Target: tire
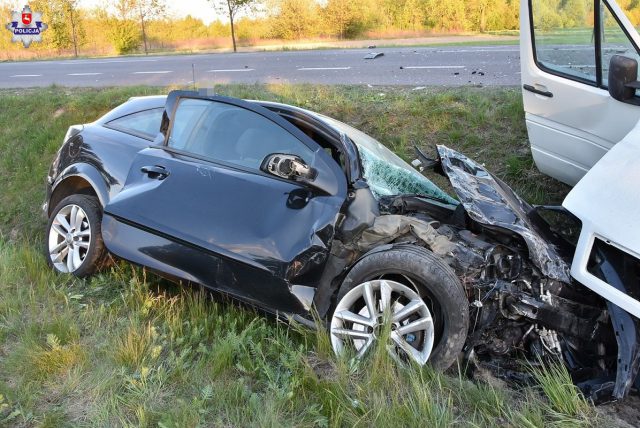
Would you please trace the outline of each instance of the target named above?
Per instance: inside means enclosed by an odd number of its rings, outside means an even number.
[[[386,279],[402,283],[415,290],[426,304],[433,317],[435,328],[435,338],[432,351],[427,362],[437,370],[444,371],[453,365],[464,346],[468,332],[469,316],[468,302],[462,285],[452,269],[434,254],[423,247],[406,244],[400,244],[384,250],[374,250],[358,261],[346,276],[338,292],[336,302],[340,302],[352,289],[365,282],[380,279]]]
[[[54,208],[47,224],[46,233],[45,254],[48,265],[59,273],[70,273],[78,277],[87,277],[97,272],[108,263],[108,254],[101,235],[102,208],[97,197],[83,194],[75,194],[65,198]],[[69,253],[73,255],[76,248],[78,252],[78,259],[72,259],[69,265]],[[72,213],[76,213],[76,222],[71,221]],[[66,223],[60,221],[60,216],[65,218]],[[67,256],[64,258],[65,246]],[[72,227],[78,225],[78,230]],[[58,248],[63,250],[52,251]],[[67,232],[64,237],[62,232]]]

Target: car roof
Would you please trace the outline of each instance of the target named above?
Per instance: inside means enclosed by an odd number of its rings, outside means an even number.
[[[97,120],[96,123],[103,124],[118,118],[141,111],[155,109],[164,107],[167,96],[165,95],[158,95],[154,96],[150,96],[132,97],[126,102],[113,109]]]
[[[167,95],[156,95],[152,96],[146,96],[132,97],[126,102],[110,111],[95,122],[100,124],[104,124],[117,118],[141,111],[160,108],[164,108],[167,97]],[[258,104],[266,108],[278,110],[284,110],[309,116],[324,123],[327,126],[333,129],[330,123],[323,120],[323,116],[315,112],[298,107],[277,102],[256,100],[245,100],[248,102]]]

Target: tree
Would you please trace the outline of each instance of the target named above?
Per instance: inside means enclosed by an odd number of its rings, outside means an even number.
[[[117,0],[112,3],[113,15],[106,16],[109,28],[109,37],[114,47],[118,54],[128,53],[134,51],[139,45],[139,36],[134,19],[136,9],[134,7],[134,0]]]
[[[361,15],[361,10],[360,5],[350,0],[329,0],[324,10],[324,14],[328,24],[330,25],[332,31],[342,39],[347,36],[351,36],[358,32]]]
[[[34,9],[43,11],[48,23],[50,32],[49,42],[52,47],[59,51],[73,47],[75,56],[78,57],[78,49],[84,38],[84,33],[79,6],[79,0],[49,0],[40,2],[33,2]]]
[[[426,20],[429,26],[437,30],[444,31],[462,31],[467,30],[470,25],[466,18],[465,0],[450,0],[446,1],[438,0],[426,0],[427,15]]]
[[[271,18],[271,34],[276,37],[284,39],[297,40],[314,35],[316,29],[318,25],[317,19],[319,12],[319,5],[313,0],[276,0],[273,4],[269,4],[270,8],[277,12]]]
[[[534,19],[534,26],[538,29],[546,31],[562,28],[562,18],[560,14],[561,9],[560,4],[560,0],[545,0],[537,3],[538,7],[533,17]]]
[[[132,0],[132,5],[140,22],[145,54],[148,54],[147,33],[146,35],[145,21],[161,17],[166,12],[166,7],[163,0]]]
[[[78,6],[79,0],[63,0],[65,13],[68,16],[71,33],[71,41],[73,45],[74,51],[74,56],[77,57],[78,55],[78,47],[80,42],[84,37],[84,33],[83,28],[81,24],[79,11]]]
[[[234,52],[237,52],[236,39],[234,24],[234,21],[238,13],[244,10],[250,9],[256,5],[257,0],[210,0],[213,4],[214,8],[220,13],[223,13],[228,15],[230,22],[231,34]]]
[[[398,16],[400,28],[405,29],[417,30],[421,27],[423,22],[425,19],[425,5],[423,0],[405,0],[403,3],[400,15]]]
[[[584,1],[576,0],[566,0],[562,10],[563,24],[563,28],[576,28],[585,27],[587,24],[587,17],[591,14],[587,12],[592,12],[592,8],[587,9],[587,5]]]

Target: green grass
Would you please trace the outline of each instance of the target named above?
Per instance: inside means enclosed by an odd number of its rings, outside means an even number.
[[[570,383],[563,366],[535,373],[541,387],[512,389],[490,382],[473,382],[455,373],[436,373],[428,368],[396,367],[382,348],[364,361],[334,358],[326,332],[315,333],[291,327],[195,288],[180,288],[123,262],[88,280],[79,280],[52,273],[40,252],[44,220],[40,213],[47,169],[69,124],[89,122],[133,95],[163,93],[167,89],[141,88],[86,90],[54,87],[42,90],[0,91],[0,139],[0,426],[158,426],[162,427],[217,426],[501,426],[526,427],[595,425],[602,422]],[[510,89],[442,89],[372,88],[279,85],[275,86],[219,86],[219,92],[242,97],[278,100],[323,112],[363,129],[410,160],[413,144],[432,151],[433,144],[447,144],[486,164],[531,201],[559,201],[568,189],[536,172],[529,154],[519,91]]]

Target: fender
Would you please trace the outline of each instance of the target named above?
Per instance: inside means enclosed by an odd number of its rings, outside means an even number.
[[[80,177],[87,181],[91,186],[97,195],[100,202],[103,207],[109,202],[112,189],[103,175],[99,172],[95,166],[87,163],[75,163],[65,168],[58,176],[52,185],[51,194],[50,196],[53,195],[57,188],[62,182],[71,177]]]

